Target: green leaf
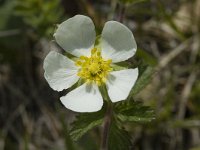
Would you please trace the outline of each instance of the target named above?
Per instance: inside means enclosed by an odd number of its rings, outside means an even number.
[[[150,66],[148,66],[144,71],[139,73],[140,74],[141,74],[139,78],[136,82],[136,83],[130,92],[129,97],[130,99],[130,97],[135,95],[141,91],[146,85],[148,85],[152,78],[152,76],[155,72],[154,68]]]
[[[118,119],[124,122],[128,121],[129,122],[149,122],[155,119],[155,117],[154,110],[147,106],[143,106],[142,103],[138,102],[130,101],[123,101],[125,102],[120,102],[116,104],[115,109],[115,110],[117,113],[117,115]]]
[[[131,149],[132,144],[131,142],[131,138],[127,131],[125,129],[121,128],[116,124],[118,122],[114,121],[116,122],[111,122],[110,131],[109,129],[108,144],[108,150],[127,150]]]
[[[76,141],[77,140],[80,138],[91,129],[101,124],[102,124],[104,118],[105,110],[103,107],[102,110],[99,111],[94,113],[83,113],[78,115],[76,119],[72,124],[72,129],[70,131],[70,135],[72,139]]]

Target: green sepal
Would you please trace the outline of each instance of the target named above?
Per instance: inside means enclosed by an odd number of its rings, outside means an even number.
[[[110,99],[108,93],[107,88],[105,84],[101,84],[103,85],[99,86],[99,89],[104,100],[107,100],[105,101],[110,102]]]
[[[71,54],[65,51],[64,54],[66,57],[74,61],[78,60],[78,58]]]
[[[116,63],[111,65],[111,66],[113,69],[113,71],[117,71],[126,69],[130,68],[130,64],[127,62],[119,62],[121,63]]]
[[[95,47],[98,47],[96,48],[100,47],[100,45],[101,35],[97,35],[95,41]]]

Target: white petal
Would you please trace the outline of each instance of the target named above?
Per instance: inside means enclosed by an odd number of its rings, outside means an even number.
[[[130,58],[135,54],[137,47],[134,37],[131,31],[124,25],[118,22],[114,21],[108,21],[105,25],[102,32],[101,43],[102,50],[102,54],[103,58],[110,59],[112,59],[112,62],[119,62],[124,61]]]
[[[94,24],[90,18],[82,15],[77,15],[65,21],[59,25],[54,35],[57,43],[66,51],[71,54],[75,56],[80,57],[81,55],[90,56],[90,52],[91,48],[93,48],[95,40],[96,35],[95,30]]]
[[[111,72],[108,77],[108,80],[106,84],[108,92],[108,94],[112,102],[117,102],[123,100],[125,100],[128,96],[138,77],[138,68],[134,69],[129,69],[117,71]]]
[[[82,85],[69,93],[67,95],[60,98],[61,101],[65,107],[71,110],[78,112],[93,112],[97,111],[101,109],[103,105],[103,100],[98,88],[97,85],[92,84],[88,84],[86,83]]]
[[[75,66],[73,61],[66,57],[54,51],[51,51],[46,57],[44,61],[44,66],[43,66],[45,71],[44,76],[47,81],[52,89],[59,91],[61,91],[70,87],[77,82],[79,78],[77,75],[78,68]]]

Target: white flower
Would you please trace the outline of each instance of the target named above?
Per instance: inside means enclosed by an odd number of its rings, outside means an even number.
[[[127,27],[120,23],[115,21],[107,21],[103,29],[100,41],[100,48],[95,47],[95,40],[96,36],[94,24],[90,18],[82,15],[77,15],[61,23],[58,27],[54,35],[57,43],[67,52],[78,58],[74,61],[52,50],[46,57],[44,61],[44,68],[45,72],[44,75],[51,88],[58,91],[62,91],[63,89],[67,89],[76,83],[79,79],[83,79],[85,83],[70,92],[66,95],[60,98],[61,101],[66,108],[78,112],[92,112],[100,110],[103,104],[103,99],[99,90],[99,85],[105,84],[107,88],[108,94],[112,102],[118,102],[127,98],[131,89],[134,85],[138,76],[138,69],[128,69],[117,71],[113,71],[113,63],[124,61],[130,58],[135,54],[137,47],[133,34]]]

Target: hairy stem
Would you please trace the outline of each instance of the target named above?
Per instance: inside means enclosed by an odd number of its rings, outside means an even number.
[[[108,146],[108,139],[110,127],[112,119],[113,107],[112,102],[111,104],[110,100],[108,100],[107,112],[106,113],[104,121],[103,130],[101,143],[101,147],[100,150],[107,150]],[[117,17],[117,21],[124,23],[123,22],[125,17],[125,13],[126,7],[125,5],[120,5],[118,2],[118,6],[117,4],[115,10],[117,10],[117,5],[119,8],[119,12]],[[109,97],[107,93],[106,92],[107,97]],[[112,17],[115,18],[115,16]]]
[[[112,110],[113,112],[112,107],[112,103],[108,103],[107,111],[105,117],[103,129],[102,141],[101,139],[102,143],[101,144],[101,149],[99,150],[107,150],[108,140],[109,131],[112,117]]]

